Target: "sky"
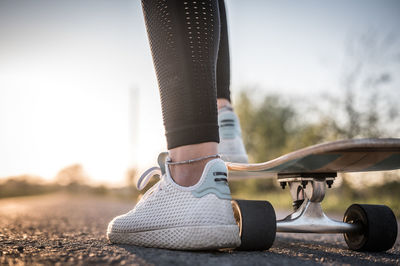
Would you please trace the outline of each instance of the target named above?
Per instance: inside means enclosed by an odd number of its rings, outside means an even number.
[[[158,88],[142,13],[140,0],[115,0],[54,1],[47,0],[27,1],[0,0],[0,178],[24,174],[38,175],[46,179],[53,178],[61,168],[76,163],[81,163],[91,178],[98,183],[123,184],[127,168],[134,167],[143,170],[154,165],[159,152],[166,150]],[[228,17],[231,60],[231,88],[234,96],[245,86],[257,86],[267,93],[276,92],[291,95],[310,95],[337,89],[344,57],[345,42],[349,37],[374,29],[380,32],[390,32],[400,36],[400,1],[361,0],[339,1],[256,1],[226,0]]]

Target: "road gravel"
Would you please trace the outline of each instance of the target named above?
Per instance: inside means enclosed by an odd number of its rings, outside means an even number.
[[[384,253],[366,253],[349,251],[341,235],[291,234],[278,234],[273,246],[269,251],[255,252],[225,251],[199,252],[177,251],[138,247],[126,245],[114,245],[109,243],[105,236],[107,224],[115,216],[123,213],[133,208],[133,203],[102,197],[57,194],[41,196],[6,199],[0,200],[0,265],[22,265],[27,264],[60,265],[162,265],[293,265],[337,264],[390,265],[400,265],[400,241],[398,237],[395,247]],[[278,216],[282,217],[284,213],[278,211]]]

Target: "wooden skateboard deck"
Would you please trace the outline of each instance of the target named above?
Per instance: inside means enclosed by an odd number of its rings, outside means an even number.
[[[250,164],[233,163],[227,162],[230,179],[241,178],[273,178],[280,175],[313,174],[329,174],[353,172],[379,171],[400,169],[400,138],[386,138],[384,139],[358,139],[344,140],[329,142],[308,147],[283,155],[275,159],[266,162]]]

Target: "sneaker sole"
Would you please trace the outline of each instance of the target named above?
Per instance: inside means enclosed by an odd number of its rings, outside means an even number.
[[[173,249],[184,250],[212,250],[224,248],[234,248],[240,245],[239,229],[237,225],[222,225],[218,226],[204,226],[182,227],[164,229],[131,233],[119,233],[111,232],[107,233],[107,238],[113,243],[135,245],[140,246]]]

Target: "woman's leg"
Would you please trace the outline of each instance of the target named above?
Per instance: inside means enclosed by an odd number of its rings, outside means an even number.
[[[215,249],[229,247],[237,247],[240,243],[239,228],[234,218],[231,202],[231,196],[227,180],[227,167],[221,159],[215,157],[217,153],[219,137],[217,114],[216,69],[220,29],[218,0],[185,1],[169,0],[142,0],[144,13],[160,90],[163,115],[169,152],[170,161],[160,163],[160,168],[150,168],[138,181],[140,187],[154,175],[161,175],[161,180],[148,190],[133,210],[112,220],[108,226],[107,235],[111,242],[117,243],[176,249]],[[189,160],[191,159],[198,159],[194,162]]]
[[[220,56],[224,59],[219,62],[222,76],[221,82],[229,84],[229,68],[223,67],[224,62],[229,61],[229,53],[218,54],[220,35],[220,21],[218,1],[182,1],[178,0],[160,1],[147,1],[142,1],[148,35],[150,42],[161,98],[163,117],[168,147],[172,161],[180,161],[214,154],[218,152],[217,144],[219,140],[217,114],[217,80],[216,75],[217,57]],[[208,159],[197,163],[175,166],[171,166],[171,173],[176,183],[187,186],[195,184],[200,177],[203,169]]]
[[[221,30],[220,31],[220,39],[218,52],[217,67],[217,98],[218,110],[225,106],[230,105],[231,100],[230,95],[230,57],[229,50],[228,31],[225,4],[223,0],[218,1],[219,6]]]

